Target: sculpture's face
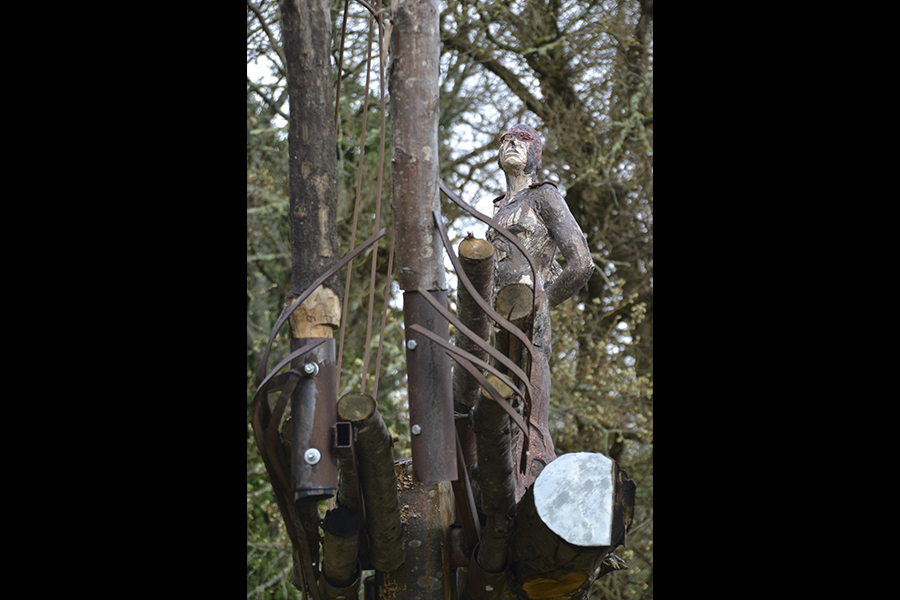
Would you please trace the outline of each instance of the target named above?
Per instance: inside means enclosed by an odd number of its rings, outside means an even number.
[[[505,171],[522,171],[527,174],[536,175],[541,165],[541,147],[540,140],[535,129],[522,125],[515,125],[501,136],[501,142],[498,160],[501,168]]]

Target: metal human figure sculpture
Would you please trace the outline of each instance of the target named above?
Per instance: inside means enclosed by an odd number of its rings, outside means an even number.
[[[521,323],[524,332],[533,324],[532,342],[536,353],[531,372],[531,384],[534,390],[530,417],[529,468],[524,475],[516,468],[516,502],[520,499],[545,465],[556,458],[553,442],[548,429],[550,386],[549,360],[551,352],[550,310],[570,297],[588,281],[593,270],[593,263],[585,236],[554,183],[535,180],[541,168],[542,148],[538,133],[530,127],[518,123],[502,135],[498,162],[506,177],[507,192],[494,200],[494,220],[517,236],[538,266],[537,278],[532,278],[532,268],[522,253],[494,230],[489,230],[486,237],[497,249],[494,283],[495,309],[514,322]],[[496,346],[528,372],[527,353],[523,352],[516,339],[501,330],[496,337]],[[554,259],[558,249],[567,263],[564,268]],[[520,435],[517,457],[521,456],[522,439]]]

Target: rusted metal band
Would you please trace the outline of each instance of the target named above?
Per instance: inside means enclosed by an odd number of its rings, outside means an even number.
[[[500,225],[494,220],[480,212],[470,205],[463,201],[460,197],[450,190],[448,186],[441,180],[439,180],[439,187],[442,192],[455,203],[468,212],[480,220],[486,223],[520,250],[528,262],[532,270],[532,279],[535,283],[535,287],[534,304],[532,308],[532,315],[536,310],[538,299],[538,291],[537,286],[539,270],[536,263],[531,255],[525,248],[516,235]]]
[[[360,576],[362,572],[357,561],[357,574],[355,579],[349,586],[337,586],[331,583],[324,574],[319,580],[318,584],[319,586],[318,590],[326,600],[346,600],[358,598],[358,592],[360,584]]]
[[[410,329],[427,337],[445,349],[452,358],[456,359],[459,364],[466,362],[476,365],[489,371],[518,394],[524,398],[524,394],[514,386],[508,378],[495,368],[467,352],[444,340],[418,325],[412,325]],[[506,401],[477,369],[469,371],[503,408],[520,428],[527,437],[529,428],[520,414]]]
[[[485,302],[466,276],[457,256],[453,250],[438,211],[434,211],[435,222],[446,250],[457,273],[458,278],[466,288],[475,303],[487,314],[501,326],[521,341],[533,359],[535,357],[531,341],[524,332],[497,312]]]
[[[439,341],[437,337],[426,330],[414,325],[411,329],[419,332],[435,341],[446,350],[449,355],[461,366],[475,378],[478,383],[483,387],[504,411],[506,411],[523,433],[523,443],[520,464],[520,470],[524,475],[528,466],[527,458],[530,436],[529,417],[526,412],[525,420],[496,389],[472,363],[474,363],[495,375],[503,383],[524,399],[523,393],[513,385],[511,381],[493,367],[478,358],[448,342]],[[540,428],[535,429],[541,435]]]
[[[511,557],[507,558],[506,564],[500,572],[487,572],[478,564],[477,557],[480,544],[472,552],[469,564],[466,587],[462,596],[463,600],[492,600],[500,598],[505,584],[506,571],[511,563]]]
[[[295,501],[309,501],[331,498],[338,487],[337,459],[334,449],[334,429],[336,421],[336,400],[337,380],[335,360],[335,340],[331,338],[292,338],[291,344],[292,349],[311,341],[318,344],[303,357],[299,357],[292,362],[293,371],[306,374],[298,382],[291,396],[292,427],[291,432],[291,483]],[[303,369],[313,367],[312,373]],[[320,339],[325,343],[316,343]]]
[[[277,370],[267,376],[259,387],[253,399],[254,431],[260,426],[257,439],[258,445],[265,458],[274,457],[274,449],[277,442],[277,429],[286,408],[287,402],[294,390],[302,374],[292,370],[280,377],[276,376]],[[290,353],[277,366],[279,370],[291,361],[300,357],[326,342],[329,338],[321,338],[307,344]],[[281,388],[281,393],[274,409],[262,411],[268,415],[258,414],[262,404],[268,405],[268,400],[263,402],[264,395],[273,391],[271,387]],[[263,423],[262,416],[268,417]]]
[[[348,253],[344,258],[329,269],[311,284],[290,306],[286,306],[276,321],[266,347],[260,360],[256,375],[258,381],[262,382],[266,376],[268,359],[275,337],[290,316],[312,292],[349,262],[386,234],[387,228],[382,228],[361,244]]]
[[[461,332],[473,341],[479,347],[512,371],[525,385],[527,394],[525,399],[529,404],[534,396],[532,387],[529,378],[519,366],[514,363],[506,356],[486,342],[473,332],[449,312],[449,310],[443,307],[429,295],[426,296],[424,291],[420,288],[418,291],[437,311],[442,316],[455,326],[459,332]]]
[[[278,433],[277,429],[289,399],[300,378],[300,373],[295,371],[279,374],[280,370],[294,359],[302,356],[325,342],[328,338],[323,338],[305,345],[290,353],[279,363],[274,371],[263,378],[254,396],[251,421],[256,442],[265,467],[269,474],[276,502],[284,518],[285,525],[294,550],[299,553],[302,579],[301,584],[309,587],[314,599],[318,600],[319,595],[306,533],[302,528],[295,527],[294,517],[300,518],[291,499],[289,478],[283,471],[275,458],[275,447],[277,443]],[[274,410],[269,407],[266,394],[282,391]]]

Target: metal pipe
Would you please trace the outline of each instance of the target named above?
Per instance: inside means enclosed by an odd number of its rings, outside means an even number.
[[[323,523],[324,541],[324,548],[322,570],[323,575],[332,590],[344,590],[355,582],[358,586],[360,575],[358,556],[358,537],[360,525],[360,518],[355,512],[346,507],[338,507],[328,513]],[[336,598],[336,596],[325,595],[330,598]]]
[[[303,374],[291,397],[292,424],[291,439],[292,458],[291,462],[292,484],[295,502],[326,499],[333,496],[337,488],[337,461],[333,446],[333,432],[336,420],[336,388],[335,343],[332,338],[327,340],[303,356],[292,361],[292,368]],[[314,338],[292,338],[290,342],[292,350],[302,346]]]
[[[360,518],[364,518],[363,506],[359,488],[358,471],[356,465],[356,457],[355,446],[353,442],[353,433],[352,424],[345,420],[335,424],[335,451],[337,456],[339,471],[339,485],[337,495],[337,501],[340,506],[345,506],[357,513]]]
[[[456,431],[454,422],[452,390],[451,359],[444,350],[427,337],[413,331],[412,326],[417,325],[434,334],[442,340],[449,340],[449,322],[438,314],[419,292],[407,291],[404,295],[404,319],[406,331],[406,350],[411,443],[414,476],[416,480],[425,483],[456,480],[458,476],[456,454]],[[437,300],[443,307],[447,307],[447,295],[442,292],[421,291]]]

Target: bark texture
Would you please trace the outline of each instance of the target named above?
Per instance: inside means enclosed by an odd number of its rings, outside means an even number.
[[[290,107],[288,143],[289,153],[289,216],[291,232],[292,284],[289,296],[298,296],[313,281],[337,261],[339,249],[336,222],[337,199],[336,188],[336,136],[333,125],[332,71],[330,60],[332,26],[328,0],[283,0],[281,6],[283,17],[283,33]],[[335,296],[340,297],[339,281],[336,276],[325,284]]]

